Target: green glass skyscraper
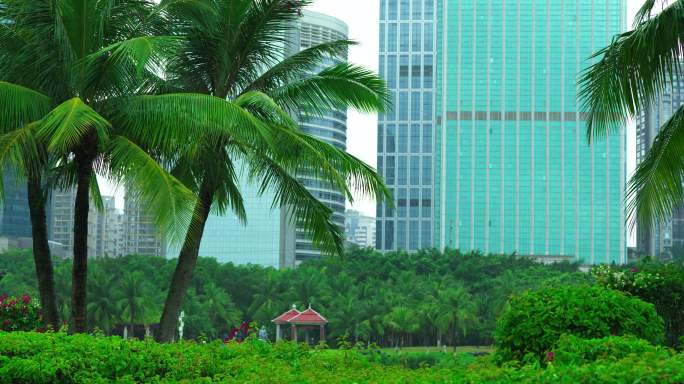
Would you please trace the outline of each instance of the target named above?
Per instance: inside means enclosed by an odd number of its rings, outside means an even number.
[[[586,264],[624,262],[626,257],[624,202],[625,168],[625,133],[622,127],[617,134],[589,145],[586,140],[586,118],[577,99],[577,79],[582,70],[593,62],[588,58],[625,28],[625,1],[620,0],[435,0],[435,80],[433,174],[434,209],[433,232],[435,246],[495,253],[515,253],[550,260],[575,260]],[[388,1],[382,4],[390,8],[411,7],[416,0]],[[398,20],[398,29],[402,30],[403,21]]]

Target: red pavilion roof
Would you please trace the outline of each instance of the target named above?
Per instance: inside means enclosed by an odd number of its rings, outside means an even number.
[[[286,322],[292,324],[311,325],[320,325],[329,323],[324,317],[310,307],[309,308],[295,316]]]
[[[289,320],[299,315],[300,313],[296,308],[292,308],[271,321],[276,324],[284,324],[288,323]]]

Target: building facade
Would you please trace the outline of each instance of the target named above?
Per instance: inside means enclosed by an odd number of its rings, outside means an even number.
[[[122,220],[124,224],[123,233],[125,250],[124,254],[131,255],[138,255],[164,257],[166,256],[167,247],[161,233],[154,223],[154,219],[148,214],[144,210],[137,201],[134,193],[127,190],[125,195],[124,206],[124,216]]]
[[[577,99],[577,77],[591,62],[588,58],[625,28],[626,10],[625,0],[508,0],[497,2],[490,0],[381,0],[381,40],[380,69],[395,94],[395,111],[380,118],[378,164],[395,196],[396,210],[378,206],[378,248],[385,250],[400,249],[415,250],[429,243],[441,248],[481,251],[485,253],[515,253],[539,258],[570,259],[587,264],[626,261],[625,218],[623,206],[626,162],[624,126],[616,134],[588,145],[586,141],[586,118]],[[422,126],[420,136],[414,129]]]
[[[122,231],[121,220],[121,214],[115,209],[114,196],[102,196],[103,208],[102,212],[96,208],[94,202],[91,201],[88,218],[88,236],[87,240],[89,257],[99,258],[107,256],[112,257],[120,256],[124,253],[120,241],[115,242],[116,247],[113,246],[111,239],[119,237]],[[53,190],[51,198],[51,207],[52,213],[48,220],[48,225],[50,229],[50,241],[63,257],[71,257],[73,253],[73,246],[74,204],[76,193],[76,188],[65,190]]]
[[[684,78],[680,77],[668,81],[663,93],[647,108],[643,110],[637,115],[636,124],[637,131],[636,138],[636,159],[637,165],[641,163],[650,149],[660,129],[684,103]],[[673,252],[681,253],[684,249],[684,208],[679,208],[666,220],[656,223],[650,227],[637,225],[637,245],[636,250],[637,254],[651,256],[664,260],[672,259]]]
[[[4,195],[4,199],[0,203],[0,237],[13,238],[32,238],[32,233],[30,215],[26,183],[18,181],[12,172],[7,171],[2,173],[2,183]]]
[[[355,210],[347,210],[345,216],[345,231],[347,243],[366,248],[370,247],[374,249],[376,242],[376,221],[375,217],[366,216]]]
[[[348,28],[346,24],[337,18],[316,12],[303,11],[302,16],[295,24],[287,40],[286,55],[289,56],[312,46],[327,42],[348,39]],[[299,121],[303,131],[342,150],[346,150],[346,144],[347,118],[346,111],[331,111],[323,116],[314,118],[300,116]],[[342,193],[327,182],[302,172],[298,175],[301,183],[319,200],[333,210],[333,222],[343,229],[345,222],[345,199]],[[295,228],[295,255],[296,263],[321,256],[321,252],[313,246],[311,241],[301,228]],[[329,57],[325,59],[323,65],[327,67],[338,63],[347,61],[347,54],[336,57]],[[314,70],[316,72],[323,69],[322,65]]]

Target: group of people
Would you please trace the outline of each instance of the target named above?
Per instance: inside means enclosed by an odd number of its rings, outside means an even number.
[[[251,326],[251,321],[244,321],[238,328],[233,327],[225,339],[224,338],[224,343],[227,343],[231,341],[235,341],[239,343],[243,342],[252,332],[257,332],[256,328]],[[258,338],[264,341],[268,341],[268,336],[266,328],[263,326],[258,330]]]

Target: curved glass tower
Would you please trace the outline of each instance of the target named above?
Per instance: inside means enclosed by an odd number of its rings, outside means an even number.
[[[305,10],[288,40],[286,52],[288,56],[317,44],[348,38],[348,26],[339,19],[320,13],[308,11]],[[347,118],[346,111],[333,111],[321,117],[313,118],[300,118],[301,127],[303,131],[341,149],[346,151],[346,124]],[[299,176],[300,180],[314,196],[333,210],[333,221],[344,229],[345,200],[344,195],[328,183],[302,172]],[[295,232],[295,258],[297,263],[312,258],[320,257],[320,251],[314,247],[303,231],[296,227]],[[341,56],[327,58],[324,63],[325,67],[348,60],[346,54]],[[321,70],[323,66],[315,70]]]

